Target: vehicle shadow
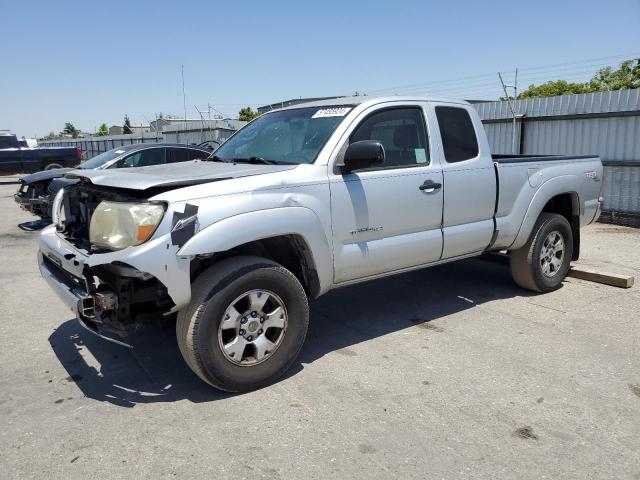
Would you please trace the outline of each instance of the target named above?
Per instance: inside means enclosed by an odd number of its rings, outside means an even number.
[[[309,334],[300,356],[286,376],[291,378],[309,364],[331,352],[342,350],[359,343],[419,325],[427,329],[446,328],[446,323],[431,327],[430,321],[472,308],[488,301],[534,294],[519,288],[513,283],[508,266],[478,259],[474,259],[407,273],[335,290],[312,303]],[[124,407],[133,407],[141,403],[171,402],[184,399],[194,402],[206,402],[224,399],[232,395],[210,388],[186,366],[177,347],[174,328],[145,330],[131,339],[132,349],[100,339],[80,326],[76,320],[69,320],[56,329],[49,339],[53,350],[68,373],[67,381],[74,381],[86,397]]]

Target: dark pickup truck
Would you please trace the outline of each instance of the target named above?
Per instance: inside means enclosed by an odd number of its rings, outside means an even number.
[[[33,172],[55,168],[74,167],[80,163],[82,156],[82,149],[73,147],[36,147],[32,148],[25,145],[24,142],[20,142],[14,134],[0,133],[0,174],[7,174],[21,172]]]

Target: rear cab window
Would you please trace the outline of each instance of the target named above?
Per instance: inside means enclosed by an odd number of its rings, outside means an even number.
[[[15,147],[14,140],[12,136],[6,135],[0,135],[0,149],[6,149]]]
[[[193,149],[177,147],[172,147],[167,149],[167,163],[175,163],[188,161],[198,159],[204,159],[208,157],[208,153]]]
[[[449,163],[455,163],[471,159],[477,157],[479,152],[478,142],[471,118],[467,110],[459,107],[443,106],[436,106],[435,109],[441,135],[444,151],[445,160]]]

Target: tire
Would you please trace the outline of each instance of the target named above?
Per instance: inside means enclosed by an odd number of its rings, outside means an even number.
[[[516,284],[526,289],[538,292],[548,292],[559,289],[569,270],[573,249],[573,239],[571,227],[566,218],[558,214],[542,212],[538,219],[526,244],[522,247],[510,252],[510,265],[513,278]],[[562,249],[561,258],[559,258],[560,250],[555,252],[548,249],[553,243],[558,249],[557,235],[562,242]]]
[[[223,260],[201,273],[192,284],[192,299],[188,307],[179,312],[176,325],[177,342],[181,353],[189,367],[203,380],[214,387],[228,392],[243,392],[257,389],[274,382],[288,370],[298,355],[304,343],[309,321],[309,313],[307,297],[301,284],[292,273],[277,263],[260,257],[242,256]],[[271,309],[281,302],[285,320],[284,328],[268,327],[267,324],[277,316],[282,320],[283,316],[270,314],[251,318],[251,310],[256,311],[251,300],[261,293],[267,292],[266,304],[260,311]],[[235,305],[239,314],[238,322],[245,320],[244,330],[229,329],[224,331],[222,324],[227,321],[229,310]],[[238,356],[230,357],[227,345],[232,345],[235,341],[248,343]],[[271,352],[258,346],[269,340],[273,346]],[[255,332],[256,338],[252,342],[248,342],[250,332]],[[257,320],[261,320],[267,318],[263,325],[255,326]],[[227,343],[226,337],[232,336],[236,339]],[[239,305],[249,305],[245,312]],[[232,315],[231,322],[237,316]]]
[[[47,163],[44,168],[43,170],[50,170],[59,168],[63,168],[61,164],[52,162],[53,163]]]

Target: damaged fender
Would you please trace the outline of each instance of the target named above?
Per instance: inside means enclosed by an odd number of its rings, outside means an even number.
[[[329,243],[326,237],[325,231],[318,217],[311,209],[304,207],[283,207],[249,212],[226,218],[212,224],[197,233],[178,251],[177,255],[182,257],[222,252],[252,241],[283,235],[298,235],[302,237],[308,246],[318,274],[320,293],[326,292],[331,286],[333,274],[333,260]]]

